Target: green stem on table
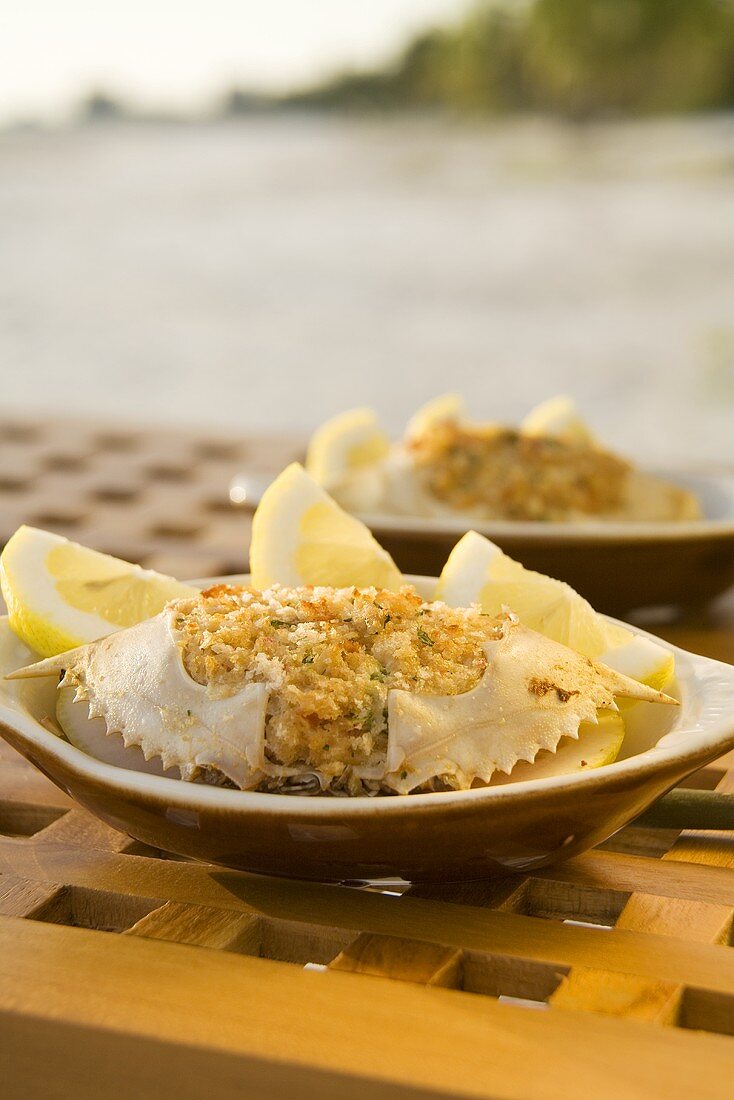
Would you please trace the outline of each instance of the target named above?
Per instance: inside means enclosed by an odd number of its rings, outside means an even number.
[[[654,803],[634,821],[634,825],[653,828],[719,830],[734,830],[734,795],[691,789],[678,789],[667,794]]]

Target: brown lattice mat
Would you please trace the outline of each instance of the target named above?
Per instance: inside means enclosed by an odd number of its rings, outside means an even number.
[[[274,474],[292,459],[302,457],[303,446],[287,436],[248,434],[247,438],[215,432],[112,427],[81,420],[33,421],[7,418],[0,423],[0,542],[4,543],[20,524],[26,523],[55,531],[95,548],[182,578],[245,571],[250,519],[246,510],[233,508],[228,499],[229,481],[241,468]]]

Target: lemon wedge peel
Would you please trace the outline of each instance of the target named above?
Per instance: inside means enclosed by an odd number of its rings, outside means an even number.
[[[21,526],[10,539],[0,557],[0,587],[8,609],[9,623],[15,634],[38,654],[49,657],[137,623],[156,614],[171,600],[195,594],[197,590],[174,579],[72,542],[58,535],[28,526]]]
[[[363,523],[340,508],[324,489],[296,462],[285,469],[267,489],[253,518],[250,558],[251,581],[254,587],[262,590],[276,583],[295,586],[308,585],[373,587],[397,590],[406,582],[390,556],[377,542]]]
[[[561,439],[567,442],[588,446],[596,446],[598,441],[580,416],[574,402],[570,397],[559,395],[540,404],[531,410],[520,424],[520,431],[522,435],[533,437],[543,436]]]
[[[527,569],[504,553],[499,547],[476,532],[470,530],[456,545],[449,556],[438,583],[435,597],[453,606],[467,606],[477,602],[488,614],[498,614],[505,606],[515,612],[526,625],[557,642],[564,644],[586,656],[598,659],[604,653],[630,642],[633,637],[631,632],[608,622],[566,583]]]
[[[342,478],[352,473],[378,464],[386,457],[390,449],[390,441],[378,424],[374,411],[368,408],[357,408],[346,412],[327,421],[316,430],[309,443],[306,461],[306,472],[321,485],[327,487],[336,483]]]
[[[409,420],[405,430],[404,436],[407,442],[423,435],[438,423],[450,420],[458,420],[463,419],[465,411],[463,399],[458,393],[451,392],[439,396],[426,403],[417,410]]]

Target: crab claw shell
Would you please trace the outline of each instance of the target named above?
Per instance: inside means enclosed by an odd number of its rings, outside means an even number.
[[[484,645],[488,666],[479,684],[472,690],[456,696],[425,696],[396,689],[388,694],[388,737],[386,785],[403,794],[438,776],[454,776],[461,787],[469,787],[475,778],[488,782],[495,771],[509,772],[518,761],[533,761],[540,749],[555,750],[562,737],[577,737],[581,721],[597,722],[597,709],[616,709],[615,695],[677,705],[676,700],[561,646],[515,621],[508,620],[502,638]]]
[[[265,684],[251,684],[228,696],[215,695],[190,677],[184,667],[173,624],[173,613],[169,608],[152,619],[131,628],[17,671],[8,678],[27,678],[64,673],[63,683],[77,688],[77,698],[90,701],[90,717],[103,717],[109,733],[120,733],[126,746],[138,745],[147,759],[160,756],[164,768],[179,766],[183,778],[192,778],[200,768],[214,767],[242,789],[255,785],[263,775],[265,720],[269,689]]]
[[[83,660],[84,653],[98,643],[94,642],[71,649],[59,654],[20,668],[5,675],[4,680],[12,680],[31,679],[61,675],[79,660]]]

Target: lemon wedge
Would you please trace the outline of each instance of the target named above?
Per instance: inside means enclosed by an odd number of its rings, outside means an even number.
[[[253,518],[250,563],[252,584],[261,590],[275,583],[294,586],[311,585],[374,587],[396,590],[404,583],[403,577],[390,556],[377,542],[363,523],[345,512],[297,462],[285,469],[267,489]]]
[[[558,396],[536,406],[525,418],[520,425],[520,433],[526,436],[548,436],[558,438],[568,442],[592,446],[596,444],[596,439],[581,418],[573,401],[567,396]]]
[[[359,408],[346,412],[327,421],[315,432],[310,441],[306,461],[307,472],[321,485],[330,486],[345,476],[380,462],[388,453],[390,446],[389,438],[379,428],[374,412],[367,408]]]
[[[661,691],[672,681],[675,671],[674,653],[649,639],[635,635],[631,640],[602,654],[599,661],[618,672],[622,673],[657,690]]]
[[[464,414],[463,400],[459,394],[453,393],[448,393],[433,399],[422,406],[413,414],[406,427],[405,436],[407,441],[417,438],[429,431],[435,425],[444,421],[460,419]]]
[[[52,656],[139,622],[158,613],[168,601],[195,593],[195,589],[172,578],[82,546],[55,534],[23,525],[13,535],[0,556],[0,587],[8,609],[10,626],[20,639],[42,656]]]
[[[567,737],[563,738],[554,752],[542,749],[533,762],[520,761],[512,769],[509,776],[497,771],[491,780],[492,786],[568,774],[595,769],[613,763],[620,751],[625,737],[625,725],[621,715],[611,711],[599,711],[598,723],[584,722],[580,724],[578,739]]]
[[[453,606],[468,606],[476,602],[488,613],[495,614],[508,607],[517,614],[524,624],[555,641],[566,645],[584,655],[593,658],[632,641],[633,635],[625,629],[609,623],[566,583],[526,569],[501,551],[493,542],[470,530],[454,547],[443,569],[434,597]]]

